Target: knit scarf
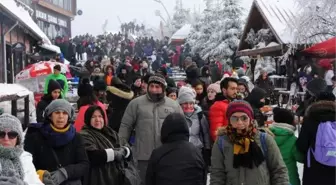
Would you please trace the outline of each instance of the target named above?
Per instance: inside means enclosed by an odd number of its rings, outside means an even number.
[[[21,147],[7,148],[0,145],[0,176],[13,176],[13,173],[16,177],[17,175],[22,181],[24,178],[24,171],[21,164],[20,157],[23,151],[22,146]]]
[[[254,139],[257,130],[253,124],[250,124],[248,128],[247,129],[239,130],[232,128],[231,124],[228,124],[228,125],[225,131],[229,139],[233,144],[233,150],[234,154],[233,167],[236,168],[243,167],[252,169],[254,165],[258,167],[264,160],[264,156],[261,149],[260,148],[257,144]]]
[[[73,125],[71,124],[70,124],[66,127],[63,129],[58,129],[53,126],[51,125],[53,124],[44,124],[41,128],[42,135],[46,138],[49,144],[54,147],[58,147],[63,146],[69,143],[74,137],[76,133],[76,131]]]

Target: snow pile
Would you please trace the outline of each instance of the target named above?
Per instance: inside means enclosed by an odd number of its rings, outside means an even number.
[[[0,83],[0,100],[3,99],[9,98],[11,97],[15,98],[16,97],[22,97],[27,95],[31,92],[29,90],[20,85],[16,84],[8,84]]]

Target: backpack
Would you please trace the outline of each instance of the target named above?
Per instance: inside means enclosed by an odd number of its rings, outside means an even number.
[[[315,144],[315,148],[314,150],[311,146],[308,150],[307,157],[307,164],[309,168],[311,165],[311,153],[313,154],[316,161],[324,165],[329,166],[335,167],[336,165],[336,121],[330,122],[332,121],[328,121],[326,122],[320,123],[317,130]]]
[[[267,149],[266,137],[266,133],[262,132],[260,132],[260,139],[263,155],[264,153],[265,158],[267,158],[268,148]],[[224,150],[223,146],[224,138],[223,136],[219,136],[218,139],[218,146],[221,152],[222,154],[223,152],[223,148]]]

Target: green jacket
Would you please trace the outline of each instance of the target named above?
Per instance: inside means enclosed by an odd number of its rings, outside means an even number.
[[[284,123],[273,123],[270,128],[270,129],[273,133],[275,136],[275,140],[280,150],[282,156],[287,167],[289,175],[289,177],[291,185],[300,185],[300,180],[298,172],[297,163],[298,162],[303,162],[304,158],[302,154],[298,151],[295,144],[297,139],[295,135],[295,127],[291,125]]]
[[[48,89],[49,81],[52,79],[59,82],[62,81],[65,83],[63,84],[60,83],[61,86],[63,86],[63,88],[61,92],[62,94],[62,96],[64,99],[68,91],[68,85],[67,78],[62,74],[57,74],[59,75],[54,74],[50,74],[50,76],[49,74],[45,80],[44,93],[45,94],[46,94],[48,93]]]
[[[279,149],[276,144],[274,140],[270,135],[266,134],[267,156],[266,161],[265,161],[257,167],[251,169],[242,167],[238,168],[233,168],[233,144],[229,141],[228,137],[223,134],[223,127],[218,130],[218,136],[224,135],[222,151],[221,150],[218,145],[218,140],[216,140],[213,146],[212,151],[211,162],[210,185],[289,185],[288,172],[281,155]],[[255,136],[255,141],[261,149],[260,135],[259,131]]]

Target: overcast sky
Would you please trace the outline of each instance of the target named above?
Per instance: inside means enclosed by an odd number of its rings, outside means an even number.
[[[158,3],[153,0],[77,0],[77,9],[83,10],[83,15],[79,16],[76,16],[74,21],[72,21],[72,32],[73,36],[80,34],[84,34],[89,33],[95,35],[103,33],[102,26],[107,19],[108,21],[107,30],[114,31],[119,31],[120,25],[118,19],[118,15],[122,22],[127,22],[131,21],[135,19],[140,23],[144,22],[146,26],[149,25],[154,28],[159,28],[160,18],[155,15],[155,10],[160,10],[162,15],[166,18],[166,14],[162,6]],[[183,5],[193,11],[195,6],[197,10],[203,10],[205,6],[203,0],[183,0]],[[175,0],[162,0],[162,1],[172,16],[174,7]],[[245,18],[253,0],[242,0],[242,5],[246,11],[244,17]],[[99,8],[95,7],[99,6]]]

